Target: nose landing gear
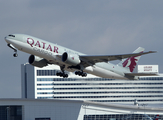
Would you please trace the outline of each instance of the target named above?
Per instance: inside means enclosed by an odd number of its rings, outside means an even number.
[[[17,49],[11,44],[7,44],[8,46],[9,47],[14,50],[15,54],[14,52],[13,56],[16,57],[18,56],[17,51]]]

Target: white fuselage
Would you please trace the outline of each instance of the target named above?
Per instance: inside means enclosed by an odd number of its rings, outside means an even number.
[[[15,37],[8,36],[4,38],[8,44],[11,44],[19,50],[36,56],[43,58],[49,61],[50,63],[60,65],[62,65],[69,66],[63,62],[60,56],[65,52],[80,55],[86,55],[84,54],[70,49],[45,41],[38,38],[27,35],[21,34],[15,34],[14,33]],[[98,76],[106,78],[119,79],[129,79],[125,77],[124,72],[127,72],[124,68],[117,65],[112,64],[108,62],[109,63],[104,62],[100,62],[90,66],[89,66],[83,69],[85,72]],[[74,71],[75,69],[64,68],[66,69],[64,70],[70,71]]]

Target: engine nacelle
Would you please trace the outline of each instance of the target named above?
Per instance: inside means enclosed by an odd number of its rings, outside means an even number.
[[[39,56],[30,55],[29,60],[28,60],[31,65],[42,68],[43,67],[48,65],[48,63],[46,59],[38,57]]]
[[[81,63],[81,61],[78,55],[74,54],[69,54],[66,52],[65,51],[62,55],[62,61],[66,63],[67,64],[75,66]]]

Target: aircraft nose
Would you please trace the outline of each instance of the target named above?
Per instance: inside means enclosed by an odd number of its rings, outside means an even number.
[[[7,40],[7,36],[6,35],[5,40]]]
[[[7,36],[4,38],[7,43],[10,41],[7,39]]]
[[[7,43],[11,43],[9,42],[13,40],[14,37],[15,39],[15,35],[11,34],[9,35],[4,38]]]

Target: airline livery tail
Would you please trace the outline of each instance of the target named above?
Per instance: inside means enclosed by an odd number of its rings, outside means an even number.
[[[5,40],[10,48],[14,50],[14,57],[18,56],[17,52],[18,50],[31,54],[28,60],[31,65],[38,67],[42,67],[46,66],[50,64],[55,64],[59,66],[60,66],[61,71],[57,73],[56,74],[56,75],[67,79],[68,75],[65,71],[75,72],[75,74],[84,77],[86,77],[88,73],[101,77],[115,79],[138,79],[138,76],[157,75],[155,74],[133,73],[134,69],[135,68],[137,63],[141,56],[147,54],[151,53],[155,53],[155,51],[152,51],[144,52],[144,48],[140,47],[134,51],[135,52],[129,54],[109,55],[88,55],[69,49],[56,44],[51,43],[41,39],[31,36],[23,34],[11,34],[7,36],[6,35]],[[117,65],[116,65],[109,63],[109,61],[113,61],[114,60],[123,60]]]
[[[133,72],[141,56],[139,55],[137,56],[133,56],[126,59],[124,59],[117,65],[123,67],[129,72]],[[133,53],[143,53],[144,49],[145,48],[140,47],[136,49]]]

